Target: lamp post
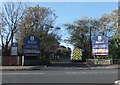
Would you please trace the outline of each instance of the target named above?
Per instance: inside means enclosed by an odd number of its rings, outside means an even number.
[[[92,25],[91,27],[92,22],[92,18],[90,18],[89,27],[89,28],[90,33],[89,31],[90,35],[89,38],[90,36],[89,40],[90,38],[89,42],[90,40],[90,58],[92,55],[92,44],[91,37],[92,33],[91,32],[92,28],[91,30]]]
[[[0,43],[0,67],[2,64],[2,45]]]

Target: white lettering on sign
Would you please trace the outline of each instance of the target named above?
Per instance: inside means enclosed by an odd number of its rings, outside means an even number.
[[[96,44],[103,43],[105,42],[103,41],[96,41]]]
[[[97,44],[100,43],[104,43],[103,39],[102,41],[102,36],[98,36],[97,38],[98,38],[96,42]]]
[[[98,36],[98,41],[102,41],[102,36]]]
[[[28,41],[29,44],[36,44],[38,42],[34,41]]]
[[[36,44],[38,42],[35,41],[35,37],[34,36],[30,36],[30,38],[28,42],[28,44]]]
[[[27,49],[26,48],[25,53],[38,53],[36,54],[40,53],[40,51],[35,49]]]
[[[108,46],[103,44],[104,45],[94,45],[93,49],[94,48],[108,48]]]
[[[34,41],[34,36],[30,36],[30,41],[34,42],[32,41]]]

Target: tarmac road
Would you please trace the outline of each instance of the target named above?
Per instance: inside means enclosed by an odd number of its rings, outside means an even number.
[[[63,69],[59,70],[59,69],[53,70],[49,70],[50,68],[46,69],[48,70],[39,70],[23,71],[3,71],[2,74],[2,82],[5,83],[114,83],[117,79],[118,81],[118,69],[99,69],[101,70],[97,69],[90,70],[90,69],[85,70],[87,69],[82,70],[78,69]],[[51,68],[53,68],[52,66]]]

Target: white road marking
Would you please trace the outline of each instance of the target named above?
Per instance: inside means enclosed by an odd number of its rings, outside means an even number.
[[[78,74],[78,72],[65,72],[65,74]]]
[[[117,74],[118,72],[113,71],[111,72],[107,71],[109,72],[99,71],[98,72],[92,71],[94,72],[90,71],[81,71],[83,72],[77,71],[69,71],[65,72],[62,72],[62,74],[69,75],[79,75],[77,74],[81,75],[80,74],[88,75],[91,74],[89,75],[96,74]],[[3,73],[0,75],[42,75],[47,74],[45,75],[50,74],[55,74],[55,75],[59,73],[57,72],[58,73],[50,72],[38,72],[34,73],[28,72],[21,73],[23,72],[20,73],[16,72],[14,73]]]
[[[109,74],[110,73],[115,74],[117,72],[65,72],[65,74],[72,74],[70,75],[75,74],[100,74],[98,73],[103,74],[107,74],[105,73]]]
[[[86,74],[86,72],[81,72],[84,74]]]
[[[4,75],[33,75],[31,74],[36,75],[41,74],[41,75],[46,73],[1,73]]]

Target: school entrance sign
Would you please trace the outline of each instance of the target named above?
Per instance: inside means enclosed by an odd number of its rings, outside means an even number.
[[[95,56],[99,55],[103,55],[107,56],[109,51],[108,50],[108,37],[104,36],[93,36],[92,39],[92,55]]]
[[[40,39],[34,35],[28,35],[30,36],[26,36],[24,39],[23,44],[23,52],[24,56],[40,56]]]

